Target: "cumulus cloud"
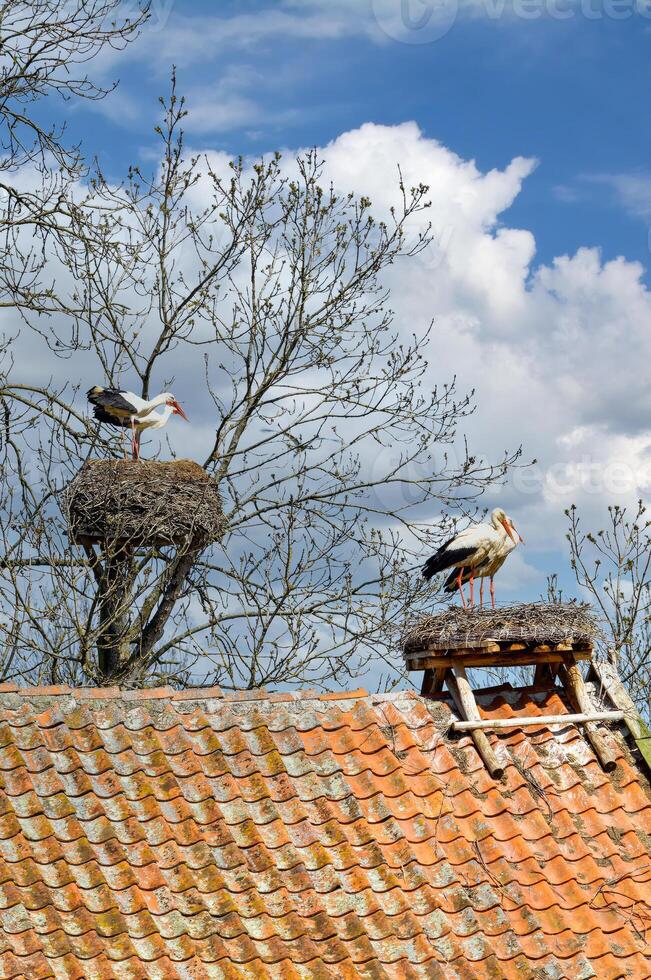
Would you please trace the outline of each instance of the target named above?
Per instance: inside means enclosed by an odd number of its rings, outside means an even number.
[[[377,210],[386,211],[395,199],[399,163],[407,186],[422,181],[430,185],[431,220],[440,245],[393,270],[390,283],[397,324],[408,333],[434,319],[436,326],[428,353],[430,383],[435,384],[456,374],[461,389],[476,388],[478,411],[468,425],[473,450],[490,457],[523,443],[526,455],[540,461],[531,471],[517,472],[507,487],[496,492],[529,531],[528,540],[539,547],[563,546],[563,508],[576,501],[596,519],[608,502],[631,503],[650,489],[651,439],[651,394],[644,378],[651,355],[651,297],[643,282],[643,266],[620,257],[605,263],[597,248],[582,248],[572,255],[559,256],[547,265],[535,265],[535,238],[529,230],[508,227],[508,211],[537,162],[517,157],[500,170],[484,172],[408,123],[394,128],[369,124],[344,134],[324,148],[327,173],[337,186],[369,194]]]

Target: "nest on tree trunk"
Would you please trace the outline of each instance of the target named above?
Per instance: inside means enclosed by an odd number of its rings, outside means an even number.
[[[427,615],[409,627],[404,638],[404,650],[406,654],[413,650],[421,649],[429,644],[438,648],[471,646],[487,641],[501,641],[591,643],[601,637],[601,631],[589,603],[523,603],[497,609],[477,608],[465,610],[461,607],[452,607],[437,615]]]
[[[225,529],[221,498],[216,482],[195,462],[186,459],[169,462],[122,460],[91,460],[86,463],[66,489],[63,497],[64,509],[67,513],[70,539],[76,543],[98,543],[104,547],[111,545],[123,547],[162,547],[169,546],[199,548],[221,539]]]

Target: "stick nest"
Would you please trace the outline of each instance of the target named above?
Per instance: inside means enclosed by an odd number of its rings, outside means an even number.
[[[168,546],[203,547],[222,538],[225,528],[221,499],[216,482],[195,462],[186,459],[169,462],[122,460],[91,460],[86,463],[66,489],[63,498],[64,508],[67,512],[70,538],[75,542],[118,543],[122,546]]]
[[[471,647],[483,641],[564,642],[577,643],[583,641],[591,644],[602,635],[593,611],[588,603],[524,603],[498,609],[477,608],[466,610],[460,607],[452,607],[440,614],[425,616],[407,630],[404,640],[404,652],[421,649],[429,645],[441,649],[447,645],[451,648]]]

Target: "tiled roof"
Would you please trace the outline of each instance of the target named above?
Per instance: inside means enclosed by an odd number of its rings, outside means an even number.
[[[354,978],[644,978],[651,974],[646,937],[651,889],[651,804],[648,785],[617,735],[618,769],[605,776],[583,736],[574,728],[507,730],[490,737],[498,755],[508,763],[501,784],[489,778],[468,737],[449,738],[450,707],[412,694],[264,695],[222,697],[217,689],[175,694],[170,690],[130,693],[49,688],[0,690],[0,977],[45,978]],[[566,712],[558,692],[499,688],[477,698],[488,716]]]

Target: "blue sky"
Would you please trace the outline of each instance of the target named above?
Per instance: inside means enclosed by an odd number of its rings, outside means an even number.
[[[502,575],[505,598],[536,596],[544,586],[545,573],[565,568],[563,508],[577,501],[590,521],[601,521],[608,502],[630,503],[651,489],[648,363],[651,356],[651,302],[649,294],[651,183],[649,107],[651,84],[651,4],[626,0],[509,0],[282,0],[275,3],[154,0],[152,20],[137,43],[93,66],[105,81],[119,80],[119,88],[103,102],[64,107],[69,133],[100,159],[109,177],[119,178],[129,162],[153,163],[159,95],[167,91],[171,66],[177,65],[178,89],[188,97],[187,142],[202,150],[249,154],[317,145],[325,148],[334,180],[381,201],[399,161],[412,178],[432,184],[434,225],[439,214],[446,253],[439,264],[417,266],[408,283],[398,282],[394,306],[407,321],[440,322],[431,353],[433,383],[458,373],[462,387],[477,387],[479,410],[468,430],[476,450],[489,456],[523,443],[527,457],[541,459],[538,485],[525,493],[517,481],[497,496],[510,508],[528,543],[526,557],[514,557]],[[600,478],[624,469],[629,479]]]
[[[621,254],[649,263],[648,220],[651,216],[650,147],[651,17],[633,13],[633,4],[620,0],[622,20],[611,19],[608,5],[584,1],[594,19],[586,18],[577,4],[568,19],[554,19],[539,0],[539,18],[527,21],[513,13],[495,17],[484,13],[496,8],[479,5],[479,13],[460,12],[447,34],[431,43],[402,43],[387,37],[378,26],[370,0],[349,0],[350,13],[337,12],[337,4],[233,2],[211,3],[206,0],[159,0],[144,38],[106,70],[106,78],[120,78],[120,91],[103,105],[67,113],[70,129],[117,171],[141,154],[173,61],[177,64],[180,89],[188,93],[190,111],[199,112],[212,98],[219,109],[213,126],[204,113],[199,129],[204,140],[235,153],[253,153],[282,146],[322,145],[343,132],[369,121],[391,125],[413,118],[425,133],[487,170],[517,155],[536,157],[540,165],[509,213],[509,222],[535,231],[540,260],[588,244],[599,244],[606,258]],[[200,36],[206,21],[217,40],[221,25],[235,25],[235,36],[194,50],[183,41],[188,34]],[[602,180],[622,175],[646,178],[645,192],[627,202],[617,187]],[[282,13],[291,21],[308,25],[324,12],[327,23],[320,33],[316,23],[301,36],[291,27],[264,25],[264,18]],[[415,18],[428,10],[426,0],[410,0]],[[402,0],[386,0],[398,10]]]

